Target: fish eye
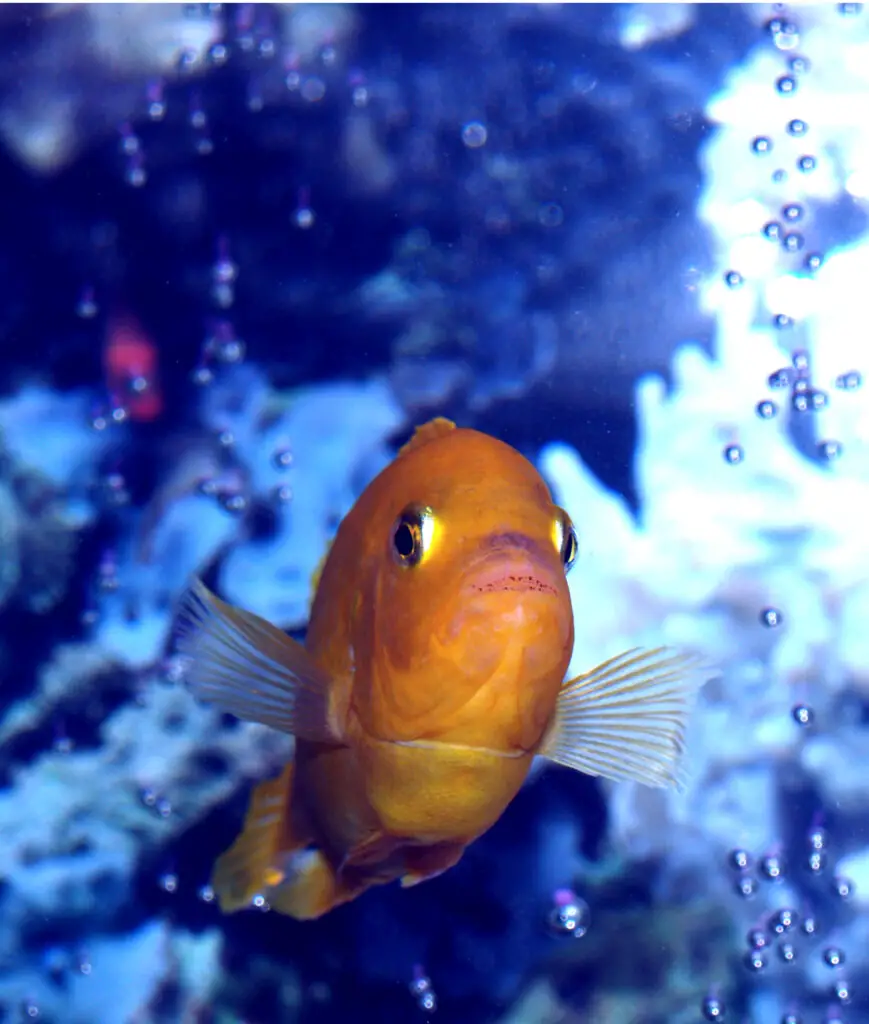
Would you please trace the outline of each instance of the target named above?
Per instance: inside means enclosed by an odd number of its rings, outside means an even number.
[[[430,544],[433,525],[433,516],[431,509],[412,506],[404,510],[398,517],[392,529],[391,541],[393,553],[399,564],[410,567],[418,565],[423,559]]]
[[[570,570],[578,555],[578,538],[573,523],[566,511],[560,508],[557,511],[554,533],[556,546],[560,553],[565,572]]]

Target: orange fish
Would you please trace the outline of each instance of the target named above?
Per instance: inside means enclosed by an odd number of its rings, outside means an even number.
[[[670,649],[631,650],[580,676],[564,681],[575,638],[567,573],[577,556],[577,537],[567,512],[555,505],[537,469],[517,451],[494,438],[438,418],[418,429],[393,462],[374,479],[341,524],[319,577],[304,646],[258,616],[227,605],[197,581],[182,602],[178,645],[192,693],[243,719],[262,723],[295,736],[295,757],[280,776],[255,788],[241,835],[217,861],[212,883],[225,913],[247,907],[258,894],[277,910],[298,919],[316,918],[373,886],[399,879],[404,887],[432,878],[457,863],[466,847],[495,823],[524,782],[536,754],[592,775],[662,786],[679,785],[685,728],[693,694],[704,679],[694,659]]]

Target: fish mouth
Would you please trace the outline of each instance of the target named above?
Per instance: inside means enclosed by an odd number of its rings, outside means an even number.
[[[467,585],[471,592],[482,595],[487,594],[511,592],[516,593],[536,593],[557,596],[558,592],[555,586],[545,581],[546,571],[537,560],[525,554],[517,556],[500,554],[486,559],[474,568]]]

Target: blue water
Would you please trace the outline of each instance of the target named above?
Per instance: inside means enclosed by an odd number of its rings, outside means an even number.
[[[720,1019],[766,1024],[869,1022],[869,787],[866,782],[869,451],[863,294],[869,270],[869,17],[860,4],[130,5],[10,5],[0,28],[0,1021],[75,1024],[298,1024],[340,1022],[683,1024]],[[215,859],[238,835],[251,787],[291,756],[290,739],[193,701],[173,652],[174,607],[194,573],[226,598],[304,639],[313,575],[342,517],[417,425],[438,414],[499,437],[532,459],[576,524],[581,555],[569,578],[576,626],[573,675],[634,646],[672,645],[700,654],[710,667],[687,734],[688,788],[681,796],[540,765],[502,817],[447,874],[410,890],[384,885],[314,922],[297,922],[261,906],[223,916],[208,883]]]

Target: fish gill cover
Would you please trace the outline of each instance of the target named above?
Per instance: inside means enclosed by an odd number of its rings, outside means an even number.
[[[869,425],[863,292],[869,275],[869,18],[860,5],[54,5],[5,7],[0,22],[0,107],[3,300],[0,307],[0,679],[0,1004],[5,1020],[74,1024],[386,1021],[688,1023],[704,1019],[775,1024],[869,1022],[869,786],[867,782]],[[220,916],[208,880],[214,859],[236,834],[250,785],[286,761],[292,740],[192,701],[171,650],[173,607],[194,572],[226,598],[302,636],[314,572],[341,517],[414,426],[437,412],[498,435],[532,456],[578,527],[581,556],[571,576],[578,672],[633,645],[668,643],[697,651],[720,666],[691,724],[689,789],[681,795],[550,770],[527,784],[501,821],[447,874],[410,891],[382,888],[312,924],[270,914],[265,899],[234,917]]]

